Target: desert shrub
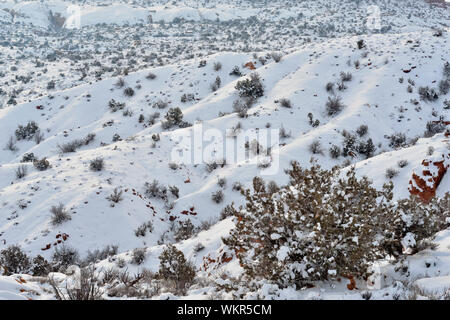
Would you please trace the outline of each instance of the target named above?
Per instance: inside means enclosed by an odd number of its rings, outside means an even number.
[[[336,145],[332,145],[329,150],[329,154],[331,158],[336,159],[340,157],[342,153],[342,152],[340,147]]]
[[[270,55],[271,58],[277,63],[278,63],[282,60],[282,56],[283,57],[281,53],[276,52],[272,52]]]
[[[333,116],[337,114],[342,111],[345,107],[342,102],[341,99],[341,97],[337,96],[333,96],[335,97],[328,97],[328,100],[326,104],[326,110],[329,116]]]
[[[443,72],[443,76],[448,79],[450,79],[450,64],[448,61],[444,63]]]
[[[225,164],[225,158],[224,160],[218,161],[216,160],[206,164],[206,171],[209,173],[213,172],[215,170],[220,167],[223,167]]]
[[[235,215],[236,213],[236,211],[233,205],[227,205],[226,207],[222,209],[220,216],[220,220],[223,220],[227,218]]]
[[[129,87],[127,87],[124,91],[124,95],[128,97],[130,97],[134,96],[135,92],[133,88]]]
[[[397,162],[399,168],[403,168],[407,166],[408,165],[408,161],[404,159],[400,160],[399,159],[398,164]]]
[[[357,41],[357,46],[359,50],[360,48],[360,50],[366,47],[365,43],[363,39]]]
[[[224,188],[226,187],[227,182],[226,178],[222,177],[224,178],[219,178],[217,183],[219,187]]]
[[[146,182],[144,186],[145,191],[144,192],[147,197],[152,198],[157,198],[165,200],[167,197],[167,188],[159,183],[157,180],[152,180],[154,181],[150,183]]]
[[[279,137],[282,139],[286,139],[290,137],[292,135],[283,127],[281,127],[279,133]]]
[[[327,92],[333,92],[334,90],[334,85],[336,85],[332,82],[328,82],[326,85],[326,87],[325,87]]]
[[[233,111],[238,114],[238,115],[240,118],[244,118],[248,116],[247,115],[249,109],[253,103],[253,99],[244,99],[246,100],[240,99],[238,99],[233,102]]]
[[[59,247],[55,247],[55,250],[52,256],[52,264],[56,271],[64,272],[69,266],[74,265],[78,265],[80,261],[80,257],[78,252],[76,249],[66,245]]]
[[[144,248],[137,248],[132,251],[132,258],[131,262],[136,265],[140,265],[145,261],[146,257],[146,249]]]
[[[331,279],[344,276],[365,277],[369,275],[368,268],[372,262],[384,257],[384,252],[380,249],[384,243],[383,239],[391,234],[394,227],[389,219],[392,212],[392,185],[386,185],[380,192],[373,188],[370,181],[364,177],[358,180],[354,169],[349,170],[343,178],[335,167],[332,171],[322,169],[314,163],[310,169],[302,169],[297,163],[292,163],[292,169],[287,171],[290,178],[290,184],[281,188],[279,192],[271,194],[262,187],[260,182],[254,181],[253,191],[245,190],[246,206],[236,213],[236,225],[229,238],[224,239],[224,243],[236,253],[248,279],[265,279],[282,287],[293,286],[302,288],[312,281]]]
[[[214,82],[211,84],[211,88],[212,92],[214,92],[218,90],[220,88],[221,84],[221,78],[218,76],[217,76]]]
[[[56,206],[52,206],[50,210],[51,214],[52,214],[51,221],[53,225],[59,225],[63,223],[64,222],[71,220],[71,216],[69,212],[67,211],[62,203],[60,203],[60,204]]]
[[[93,267],[83,268],[80,271],[80,275],[76,277],[75,281],[77,285],[70,287],[66,286],[62,288],[56,283],[55,279],[49,279],[49,282],[52,288],[57,300],[78,300],[82,301],[101,300],[102,298],[102,292],[99,286],[99,282]]]
[[[23,250],[17,245],[11,245],[5,249],[0,252],[0,267],[2,267],[4,275],[9,275],[21,273],[29,273],[31,265],[31,260]]]
[[[288,108],[292,108],[292,104],[290,100],[285,98],[283,98],[279,100],[279,104],[283,107]]]
[[[109,109],[113,112],[113,113],[124,109],[126,105],[125,103],[117,102],[113,99],[111,99],[108,104]]]
[[[82,262],[82,265],[87,265],[101,261],[106,259],[117,254],[118,252],[118,246],[116,245],[108,245],[101,249],[97,249],[93,251],[88,250],[87,255]]]
[[[40,255],[39,255],[34,258],[33,257],[31,268],[31,274],[34,276],[47,276],[53,269],[51,264],[44,258]]]
[[[89,163],[90,170],[95,171],[102,171],[104,167],[104,159],[102,157],[98,157],[90,161],[90,165]]]
[[[195,277],[195,269],[192,264],[187,261],[183,253],[174,246],[169,244],[163,251],[161,255],[159,256],[160,264],[159,270],[157,274],[158,278],[171,282],[174,289],[177,293],[184,293],[187,287],[191,284]]]
[[[320,141],[318,140],[314,140],[309,146],[309,151],[313,154],[323,154],[323,152]]]
[[[169,186],[169,190],[170,192],[174,197],[179,198],[179,188],[176,186]]]
[[[165,122],[163,123],[163,127],[166,129],[170,128],[177,125],[181,124],[183,118],[183,114],[180,108],[176,107],[178,108],[170,108],[166,114],[165,117]]]
[[[67,153],[71,153],[76,152],[76,150],[84,145],[88,145],[93,141],[94,141],[96,135],[94,133],[90,133],[83,139],[76,139],[72,141],[62,144],[63,145],[58,144],[57,146],[60,151],[62,154]]]
[[[252,73],[249,77],[243,80],[237,82],[235,88],[239,93],[240,97],[244,97],[256,99],[263,96],[264,94],[264,89],[260,78],[258,74],[256,73]]]
[[[433,121],[429,121],[426,125],[426,130],[424,134],[424,137],[431,137],[438,133],[444,132],[446,130],[446,126],[444,122],[441,121],[437,122]]]
[[[19,166],[16,170],[15,175],[16,173],[16,178],[19,179],[20,179],[24,178],[27,174],[27,167],[23,165]]]
[[[150,72],[149,72],[146,77],[147,78],[145,79],[152,80],[156,78],[156,75],[154,73]]]
[[[14,152],[18,150],[18,148],[17,148],[15,139],[11,136],[8,141],[6,145],[5,144],[5,149]]]
[[[446,80],[441,80],[439,83],[439,92],[444,95],[448,94],[450,90],[450,79],[444,79]]]
[[[430,88],[427,86],[425,87],[419,87],[418,92],[419,95],[421,100],[430,101],[434,101],[438,99],[438,95],[435,90],[436,89]]]
[[[147,232],[152,233],[154,229],[153,222],[152,224],[151,220],[140,225],[135,231],[136,238],[137,237],[142,237],[146,236]]]
[[[366,159],[371,158],[374,154],[376,150],[376,148],[371,138],[370,138],[365,142],[360,142],[359,146],[358,147],[358,152],[366,156]]]
[[[224,198],[224,195],[222,191],[220,190],[217,191],[212,193],[211,197],[212,201],[218,204],[222,202]]]
[[[194,94],[189,93],[189,94],[184,93],[181,97],[180,100],[183,103],[190,102],[195,100],[195,98]]]
[[[395,133],[388,137],[389,141],[389,146],[393,148],[395,148],[404,147],[406,144],[406,138],[405,134],[401,133]]]
[[[388,168],[387,170],[386,168],[386,172],[385,174],[386,178],[391,179],[392,179],[398,175],[398,171],[396,169],[392,168]]]
[[[50,166],[50,165],[49,161],[45,158],[42,158],[44,159],[38,160],[37,159],[33,161],[33,164],[36,169],[40,171],[44,171],[48,169]]]
[[[113,191],[113,193],[109,195],[106,199],[110,201],[114,204],[116,204],[122,201],[123,199],[122,194],[123,196],[123,191],[118,189],[119,188],[115,188]]]
[[[238,76],[238,77],[242,76],[242,74],[238,66],[237,66],[233,67],[233,68],[229,74],[231,76]]]
[[[125,80],[123,78],[119,78],[115,84],[116,87],[119,88],[123,88],[125,85]]]
[[[190,220],[187,220],[183,221],[179,221],[174,233],[174,238],[177,242],[189,239],[193,236],[195,231],[195,227]]]
[[[215,62],[213,65],[213,69],[216,71],[220,71],[222,68],[222,64],[219,62]]]
[[[361,137],[362,137],[367,134],[368,130],[368,126],[366,125],[362,125],[357,128],[356,133]]]
[[[148,124],[150,125],[154,125],[156,122],[156,118],[157,120],[160,116],[160,113],[159,112],[155,112],[155,113],[150,114],[148,120]]]
[[[345,72],[341,72],[340,75],[341,81],[344,82],[348,82],[352,80],[352,74],[350,72],[346,73]]]
[[[15,132],[16,139],[19,141],[22,140],[31,140],[39,130],[39,128],[35,121],[29,121],[26,126],[19,125]]]

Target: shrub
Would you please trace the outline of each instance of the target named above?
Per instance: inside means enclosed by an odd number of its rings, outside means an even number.
[[[103,158],[99,157],[96,158],[90,161],[90,166],[89,164],[90,170],[95,171],[102,171],[104,167],[104,162]]]
[[[443,71],[443,75],[446,79],[450,79],[450,64],[448,61],[444,63]]]
[[[123,78],[119,78],[115,84],[116,87],[119,88],[123,88],[125,85],[125,80]]]
[[[146,77],[146,79],[151,80],[155,79],[156,77],[157,76],[153,73],[151,72],[150,71]]]
[[[233,67],[233,68],[229,75],[232,76],[238,76],[238,77],[242,76],[242,74],[238,66],[237,66]]]
[[[39,128],[35,121],[29,121],[26,126],[19,125],[15,132],[16,139],[19,141],[22,140],[31,140],[39,130]]]
[[[341,72],[340,75],[341,81],[344,82],[348,82],[352,80],[352,74],[348,72],[349,73]]]
[[[398,171],[393,168],[389,168],[387,169],[386,170],[386,175],[385,173],[386,178],[391,179],[392,179],[396,176],[398,175]]]
[[[235,89],[238,90],[240,97],[244,97],[256,99],[263,96],[264,94],[264,90],[259,76],[257,73],[253,73],[249,76],[250,77],[243,80],[237,82]]]
[[[107,197],[106,199],[110,201],[114,204],[116,204],[122,201],[123,200],[123,196],[122,198],[123,191],[121,189],[119,192],[118,188],[115,188],[112,194]]]
[[[126,105],[125,103],[117,102],[113,99],[111,99],[108,104],[109,109],[113,112],[113,113],[124,109]]]
[[[82,263],[83,265],[87,265],[101,261],[106,259],[117,254],[118,252],[118,246],[114,245],[108,245],[102,249],[97,249],[93,251],[88,250],[86,258],[84,259]]]
[[[396,133],[388,137],[389,141],[390,139],[389,146],[393,148],[397,148],[402,147],[406,145],[406,138],[405,134],[401,133]]]
[[[384,257],[385,253],[382,249],[383,239],[389,235],[395,227],[391,221],[392,208],[390,201],[392,194],[392,185],[387,185],[380,191],[375,190],[367,178],[357,179],[354,169],[350,169],[343,178],[336,168],[330,171],[322,169],[314,163],[310,169],[304,169],[294,162],[291,169],[287,171],[290,178],[290,184],[281,188],[279,192],[270,195],[255,178],[253,191],[245,190],[246,206],[236,213],[236,226],[229,237],[223,240],[226,245],[237,254],[239,261],[245,272],[245,280],[257,280],[264,279],[282,287],[294,286],[301,289],[313,281],[333,279],[344,276],[365,277],[369,275],[368,268],[372,262]]]
[[[235,100],[233,103],[233,111],[237,113],[240,118],[244,118],[247,117],[248,110],[253,102],[251,99],[249,99],[245,101],[238,99],[240,100]]]
[[[195,227],[190,220],[185,220],[187,221],[179,221],[179,223],[175,231],[174,236],[174,237],[177,242],[189,239],[193,236],[195,229]]]
[[[135,231],[136,238],[137,237],[142,237],[146,236],[147,231],[151,233],[153,232],[154,228],[153,223],[150,221],[148,221],[139,226]]]
[[[167,188],[164,186],[160,185],[158,181],[154,179],[152,183],[150,183],[146,182],[144,186],[145,187],[145,191],[144,191],[146,196],[152,198],[157,198],[165,200],[167,197]]]
[[[78,252],[76,249],[66,245],[64,245],[60,247],[55,247],[55,250],[52,256],[52,264],[57,271],[64,272],[69,266],[74,265],[78,265],[80,261],[80,257]]]
[[[5,275],[9,275],[23,273],[29,273],[31,265],[31,260],[27,255],[19,246],[15,245],[11,245],[5,249],[0,252],[0,265],[3,269]]]
[[[16,170],[16,177],[17,179],[21,179],[25,177],[27,174],[27,167],[23,165],[19,166]]]
[[[337,96],[333,96],[335,97],[328,97],[328,100],[326,104],[326,109],[329,116],[333,116],[337,114],[343,110],[345,106],[342,104],[341,97]]]
[[[288,99],[283,98],[279,100],[280,105],[283,107],[288,108],[292,108],[292,105],[290,100]]]
[[[37,159],[33,161],[33,164],[36,169],[40,171],[44,171],[48,169],[50,166],[50,165],[49,161],[45,158],[42,158],[44,159],[38,160]]]
[[[441,80],[439,83],[439,92],[444,95],[448,94],[450,90],[450,79],[444,79],[446,80]]]
[[[32,261],[31,272],[33,276],[46,276],[52,271],[52,267],[50,263],[44,258],[40,255],[39,255],[32,259]]]
[[[169,103],[167,101],[159,100],[157,101],[153,104],[153,108],[164,109],[168,107]]]
[[[436,89],[430,88],[428,86],[426,87],[419,87],[418,92],[421,100],[430,101],[434,101],[438,99],[438,95],[435,90]]]
[[[89,268],[82,268],[80,271],[80,275],[76,277],[75,282],[76,280],[77,285],[72,287],[68,287],[60,288],[53,278],[49,282],[52,287],[53,291],[55,295],[57,300],[78,300],[82,301],[101,300],[102,298],[102,292],[98,284],[99,282],[96,276],[94,266]]]
[[[283,57],[281,53],[274,52],[270,54],[270,57],[277,63],[278,63],[282,60],[282,56]]]
[[[408,161],[403,159],[404,160],[399,160],[397,164],[398,164],[398,167],[403,168],[407,166],[408,165]]]
[[[217,71],[221,70],[222,68],[222,64],[219,62],[215,62],[213,66],[214,70]]]
[[[182,123],[183,115],[181,109],[177,107],[178,108],[170,108],[165,116],[166,121],[162,122],[164,130],[165,129],[167,129],[177,125],[179,125]]]
[[[224,198],[224,195],[222,191],[220,190],[217,191],[213,193],[212,193],[211,197],[212,201],[218,204],[222,202]]]
[[[330,157],[334,159],[336,159],[340,157],[342,152],[340,147],[336,145],[332,145],[329,150]]]
[[[157,276],[161,279],[171,282],[174,288],[177,293],[184,293],[186,289],[192,282],[195,276],[195,270],[192,264],[187,261],[183,253],[174,246],[170,244],[164,249],[162,253],[159,257],[160,263],[159,272],[158,270]]]
[[[327,92],[331,92],[330,93],[334,91],[334,84],[333,82],[329,82],[325,85],[327,86],[325,87]]]
[[[446,126],[444,122],[440,121],[439,122],[429,121],[426,125],[426,130],[424,134],[425,137],[431,137],[438,133],[444,132],[446,130]]]
[[[127,87],[124,91],[124,95],[128,97],[130,97],[134,96],[135,92],[131,87]]]
[[[367,134],[368,130],[368,126],[366,125],[362,125],[358,127],[356,131],[359,136],[362,137]]]
[[[234,205],[227,205],[226,207],[222,209],[220,216],[220,220],[223,220],[229,217],[236,215],[236,211],[233,206]]]
[[[309,151],[313,154],[323,154],[322,147],[321,149],[321,144],[319,140],[314,140],[309,146]]]
[[[57,206],[52,206],[50,210],[50,211],[52,215],[51,221],[53,225],[59,225],[63,223],[64,222],[71,220],[71,216],[70,215],[67,211],[62,203],[61,203]]]
[[[146,249],[144,248],[137,248],[132,251],[132,258],[131,262],[136,265],[140,265],[145,261],[146,257]]]
[[[363,39],[357,41],[357,46],[359,50],[360,48],[360,50],[366,47],[366,46]]]
[[[12,136],[11,136],[6,145],[5,144],[5,149],[14,152],[18,150],[17,145],[16,147],[16,142]]]

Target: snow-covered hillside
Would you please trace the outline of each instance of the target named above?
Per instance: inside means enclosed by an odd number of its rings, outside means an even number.
[[[252,187],[255,175],[276,186],[287,185],[289,178],[284,172],[295,161],[308,168],[312,159],[326,170],[338,166],[342,175],[355,167],[357,177],[368,177],[377,189],[392,181],[394,200],[409,198],[414,174],[424,179],[443,173],[425,166],[438,162],[445,170],[450,166],[449,149],[450,83],[448,9],[410,1],[392,7],[383,1],[368,1],[361,3],[330,1],[275,2],[270,6],[225,1],[202,6],[194,1],[173,2],[155,1],[150,8],[145,1],[137,1],[132,5],[122,1],[84,2],[77,14],[68,8],[78,2],[48,1],[0,2],[0,21],[5,27],[1,39],[0,139],[0,252],[17,244],[30,257],[40,256],[50,262],[60,250],[73,249],[79,260],[90,261],[102,278],[107,276],[105,270],[127,270],[131,274],[157,273],[160,266],[159,256],[172,242],[198,270],[198,282],[182,295],[159,291],[154,294],[148,281],[140,287],[149,298],[218,299],[215,283],[225,284],[244,273],[235,253],[229,252],[222,239],[229,235],[236,221],[222,213],[232,202],[236,208],[247,203],[240,191]],[[427,249],[406,257],[402,263],[409,267],[407,276],[382,260],[383,285],[369,292],[374,299],[445,297],[450,286],[449,229],[437,233],[435,250]],[[270,284],[241,297],[269,299],[362,299],[368,283],[358,280],[357,291],[348,290],[346,281],[319,282],[307,290],[279,289]],[[20,274],[0,276],[0,299],[54,299],[50,278]],[[390,15],[383,15],[384,30],[366,30],[360,17],[373,2]],[[247,100],[238,90],[245,79],[256,79],[262,84],[262,93]],[[80,268],[75,266],[49,274],[62,287],[72,283]],[[434,192],[440,198],[450,192],[450,173],[445,174]],[[243,142],[246,159],[228,157]],[[104,289],[103,298],[130,296]],[[256,143],[253,139],[266,133],[274,135],[270,139]],[[235,35],[248,25],[248,38]],[[219,292],[221,298],[234,298],[230,293]],[[332,26],[338,16],[345,20],[339,25]],[[307,20],[301,30],[299,21]]]

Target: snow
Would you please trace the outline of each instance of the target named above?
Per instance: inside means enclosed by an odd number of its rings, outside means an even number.
[[[279,157],[277,174],[263,177],[280,185],[288,181],[283,171],[294,160],[307,167],[312,156],[308,148],[313,141],[320,141],[324,154],[313,155],[325,169],[337,165],[345,167],[342,174],[353,165],[358,176],[368,176],[379,189],[389,180],[385,176],[386,169],[394,168],[400,172],[393,178],[395,199],[409,197],[408,186],[412,173],[427,156],[429,147],[433,147],[436,158],[448,152],[448,139],[441,133],[398,149],[389,146],[388,136],[402,131],[409,140],[423,136],[427,122],[449,117],[449,110],[442,108],[446,95],[433,102],[420,101],[418,108],[410,100],[419,98],[416,88],[440,81],[443,63],[450,55],[447,37],[433,37],[431,32],[412,25],[397,33],[350,36],[319,40],[291,48],[279,63],[269,59],[265,66],[250,53],[223,52],[156,67],[146,67],[122,77],[127,84],[123,88],[116,88],[117,77],[88,82],[75,82],[37,98],[21,100],[18,105],[0,109],[0,146],[4,147],[18,126],[35,120],[44,135],[43,142],[17,141],[18,151],[0,150],[0,250],[17,243],[29,254],[51,258],[59,234],[65,233],[70,236],[64,244],[77,248],[84,257],[89,250],[100,249],[107,245],[118,245],[119,254],[96,264],[98,268],[114,267],[119,259],[124,259],[130,272],[146,269],[155,272],[159,269],[159,256],[164,248],[160,240],[174,241],[171,231],[178,222],[190,219],[197,228],[210,221],[212,226],[189,239],[176,243],[176,247],[205,274],[238,276],[243,271],[236,258],[222,242],[234,226],[232,217],[219,221],[220,213],[227,204],[243,205],[245,199],[231,187],[235,181],[249,187],[254,176],[267,174],[270,169],[261,169],[256,164],[267,165]],[[209,174],[203,164],[182,164],[176,171],[168,167],[174,153],[191,145],[178,139],[191,135],[201,126],[204,132],[211,128],[223,132],[239,123],[253,133],[269,126],[274,129],[285,128],[291,136],[280,141],[281,146],[273,145],[272,157],[263,157],[255,161],[230,162]],[[227,3],[210,8],[158,5],[147,7],[119,4],[100,6],[92,3],[81,6],[80,26],[143,24],[145,28],[153,28],[160,20],[168,23],[177,18],[195,21],[228,21],[272,14],[260,8],[240,8]],[[437,234],[438,249],[421,252],[407,258],[411,274],[409,279],[425,291],[442,293],[450,287],[450,230]],[[31,1],[15,4],[11,2],[1,3],[0,8],[12,9],[19,14],[14,17],[0,9],[0,21],[31,24],[39,28],[49,28],[49,10],[66,18],[66,29],[77,28],[78,17],[68,12],[68,3],[61,1],[41,2]],[[236,64],[246,76],[252,72],[241,66],[252,61],[263,81],[265,93],[249,111],[249,118],[241,119],[232,110],[233,101],[239,98],[234,87],[241,78],[228,75]],[[259,294],[264,298],[293,299],[361,299],[361,292],[349,292],[344,283],[320,283],[314,288],[299,292],[292,288],[282,290],[266,285]],[[342,131],[354,132],[363,123],[370,128],[363,141],[370,137],[377,148],[374,157],[367,159],[358,153],[355,157],[332,159],[327,152],[332,144],[342,146]],[[35,299],[43,287],[32,280],[19,284],[16,276],[0,277],[0,299]],[[329,95],[324,86],[329,81],[338,82],[341,72],[352,72],[352,78],[346,90],[338,93],[346,107],[335,117],[328,116],[324,107]],[[160,99],[183,110],[184,120],[196,125],[188,128],[164,130],[159,123],[167,111],[151,107]],[[163,201],[144,197],[144,183],[155,179],[166,185],[179,187],[180,198],[171,197],[174,207],[170,210]],[[381,268],[388,279],[382,288],[373,290],[374,298],[391,298],[397,293],[407,295],[391,265]],[[95,132],[95,141],[73,153],[61,154],[57,146],[83,137]],[[71,220],[59,226],[51,225],[50,207],[63,203],[71,215]],[[37,171],[31,163],[21,163],[22,156],[31,151],[39,158],[47,157],[52,166],[46,171]],[[294,18],[301,12],[309,19],[316,15],[310,11],[280,9],[274,19]],[[107,107],[111,99],[125,103],[132,116],[124,116],[121,111],[113,113]],[[130,263],[134,248],[146,248],[146,259],[140,267]],[[137,119],[140,114],[149,115],[158,110],[161,116],[154,125],[142,125]],[[104,158],[105,170],[92,173],[88,162],[100,156]],[[107,198],[116,187],[123,191],[123,201],[113,206]],[[135,229],[150,221],[155,229],[142,237],[135,236]],[[437,191],[439,197],[450,190],[450,175],[446,173]],[[224,192],[225,202],[217,204],[211,201],[211,194],[219,190]],[[22,165],[27,166],[28,176],[16,179],[15,170]],[[205,299],[200,288],[181,298]],[[193,93],[197,100],[185,103],[179,102],[183,93]],[[290,99],[293,108],[284,108],[274,102],[282,98]],[[277,251],[277,258],[283,261],[290,252],[286,246]],[[211,92],[210,85],[219,75],[222,85],[216,92]],[[310,111],[321,124],[317,127],[310,126],[307,115]],[[368,47],[364,50],[356,50],[355,43],[363,38]],[[410,235],[404,239],[404,247],[414,246],[415,239]],[[408,77],[415,81],[414,93],[407,93]],[[136,95],[127,98],[123,93],[125,87],[132,87]],[[205,141],[199,147],[221,148],[217,141],[210,144]],[[223,189],[217,185],[218,178],[226,178],[227,184]],[[159,299],[179,299],[171,294],[162,294]],[[399,169],[397,162],[406,159],[408,166]],[[222,70],[214,71],[214,62],[222,62]],[[162,141],[155,143],[151,135],[159,133]],[[149,71],[157,75],[154,80],[145,79]],[[233,259],[226,263],[218,263],[224,255]],[[67,281],[65,274],[52,274],[62,281]],[[120,135],[121,141],[111,142],[114,134]],[[401,70],[417,67],[407,75]],[[199,68],[200,60],[206,60],[206,67]],[[205,248],[196,253],[197,244],[202,244]],[[367,283],[358,283],[359,288],[367,288]],[[58,74],[59,65],[49,73]],[[215,262],[204,266],[208,258]],[[355,61],[360,61],[360,67],[353,66]],[[21,210],[18,203],[27,205]],[[274,232],[272,240],[280,236]],[[45,293],[40,298],[50,298]]]

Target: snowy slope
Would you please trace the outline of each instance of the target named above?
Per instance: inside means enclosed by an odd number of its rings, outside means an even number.
[[[17,243],[30,255],[40,254],[49,259],[58,245],[58,234],[70,235],[65,243],[78,249],[83,256],[90,250],[113,244],[119,245],[119,257],[128,260],[133,248],[146,247],[148,255],[144,267],[154,271],[158,266],[157,258],[162,249],[158,244],[160,239],[172,240],[172,224],[189,218],[196,227],[211,220],[213,227],[177,245],[200,269],[206,255],[216,255],[222,246],[221,239],[233,227],[230,219],[216,223],[224,206],[232,202],[243,204],[243,198],[231,188],[234,181],[249,186],[254,176],[265,173],[252,162],[230,163],[208,174],[204,162],[198,165],[182,164],[176,171],[169,167],[174,150],[180,150],[179,137],[189,135],[195,127],[168,130],[162,128],[160,121],[168,110],[153,108],[155,102],[166,101],[170,107],[181,107],[185,121],[222,132],[241,123],[244,130],[284,128],[291,135],[273,146],[273,158],[280,157],[278,174],[263,177],[283,185],[287,179],[283,172],[294,159],[307,167],[312,156],[309,150],[312,141],[320,141],[324,153],[313,155],[323,167],[355,164],[358,175],[367,175],[378,188],[386,181],[385,170],[406,159],[408,163],[394,179],[396,199],[408,196],[407,185],[413,171],[425,157],[431,145],[437,153],[446,153],[449,147],[443,134],[419,139],[414,145],[396,150],[389,146],[388,136],[402,131],[409,140],[423,136],[427,122],[449,118],[449,110],[444,108],[444,100],[450,99],[448,93],[431,102],[420,100],[417,89],[423,86],[435,87],[442,78],[442,68],[450,53],[447,37],[434,37],[432,31],[397,34],[347,37],[308,44],[294,50],[277,63],[270,58],[264,66],[252,53],[221,53],[206,57],[206,66],[198,67],[202,58],[140,71],[124,77],[124,88],[117,88],[117,77],[56,92],[36,100],[0,110],[0,146],[6,146],[17,127],[34,120],[41,129],[43,139],[38,145],[33,141],[17,141],[17,151],[2,149],[0,153],[0,250]],[[246,75],[252,72],[243,65],[253,63],[264,84],[265,93],[249,111],[249,118],[241,119],[233,111],[232,104],[239,96],[234,87],[240,79],[228,73],[237,65]],[[342,131],[355,132],[360,125],[368,125],[368,132],[364,139],[371,138],[377,148],[375,157],[366,160],[363,156],[332,159],[327,152],[331,144],[342,145]],[[327,82],[338,82],[341,72],[351,72],[353,80],[346,82],[347,90],[336,91],[346,106],[335,118],[326,114],[325,105],[330,94],[324,89]],[[164,201],[144,197],[144,183],[155,179],[167,186],[178,185],[180,198],[171,197],[173,208],[168,208]],[[437,281],[448,281],[450,262],[443,257],[434,272],[426,274],[426,278],[439,276],[444,278],[422,279],[417,284],[427,288],[434,287]],[[86,136],[95,132],[95,140],[75,153],[61,154],[57,146]],[[50,207],[63,203],[71,214],[71,220],[55,227],[51,223]],[[23,155],[32,151],[38,158],[47,157],[52,166],[46,171],[37,171],[31,163],[20,163]],[[0,298],[16,298],[17,286],[12,278],[0,278]],[[439,235],[440,251],[423,253],[428,260],[448,253],[448,229]],[[222,188],[217,185],[218,178],[226,178],[224,203],[216,204],[211,199],[211,194]],[[147,116],[157,111],[162,115],[153,126],[138,122],[139,114]],[[143,237],[134,236],[136,228],[149,221],[153,223],[154,231]],[[106,168],[99,173],[89,170],[90,161],[100,156],[104,158]],[[112,113],[107,106],[111,99],[126,103],[127,116],[121,111]],[[116,187],[123,191],[123,201],[112,207],[107,198]],[[448,174],[437,191],[441,195],[450,190]],[[22,165],[27,166],[28,176],[18,180],[15,171]],[[111,6],[101,10],[112,10],[109,15],[115,21],[122,9]],[[283,98],[290,99],[293,108],[284,108],[274,101]],[[31,3],[20,7],[23,12],[42,12]],[[224,267],[236,275],[241,270],[234,261]],[[221,88],[212,93],[210,87],[218,75],[221,79]],[[195,101],[181,103],[181,98],[184,93],[195,95]],[[45,13],[32,18],[38,25],[45,26]],[[206,246],[200,254],[195,254],[193,247],[200,241]],[[311,127],[308,118],[308,112],[321,123],[316,127]],[[355,44],[360,39],[365,39],[366,49],[358,50]],[[124,95],[126,86],[136,91],[132,98]],[[84,14],[96,21],[95,16],[99,12],[86,10]],[[413,93],[407,92],[408,78],[414,81]],[[411,264],[423,264],[422,257],[412,257]],[[304,295],[309,298],[322,294],[312,290]],[[218,72],[213,69],[214,62],[220,62],[223,66]],[[151,135],[159,133],[162,139],[155,143]],[[121,137],[123,141],[112,142],[115,133]],[[157,77],[152,80],[146,78],[150,71]],[[112,262],[104,261],[99,265],[106,267]],[[424,271],[417,266],[417,275]]]

